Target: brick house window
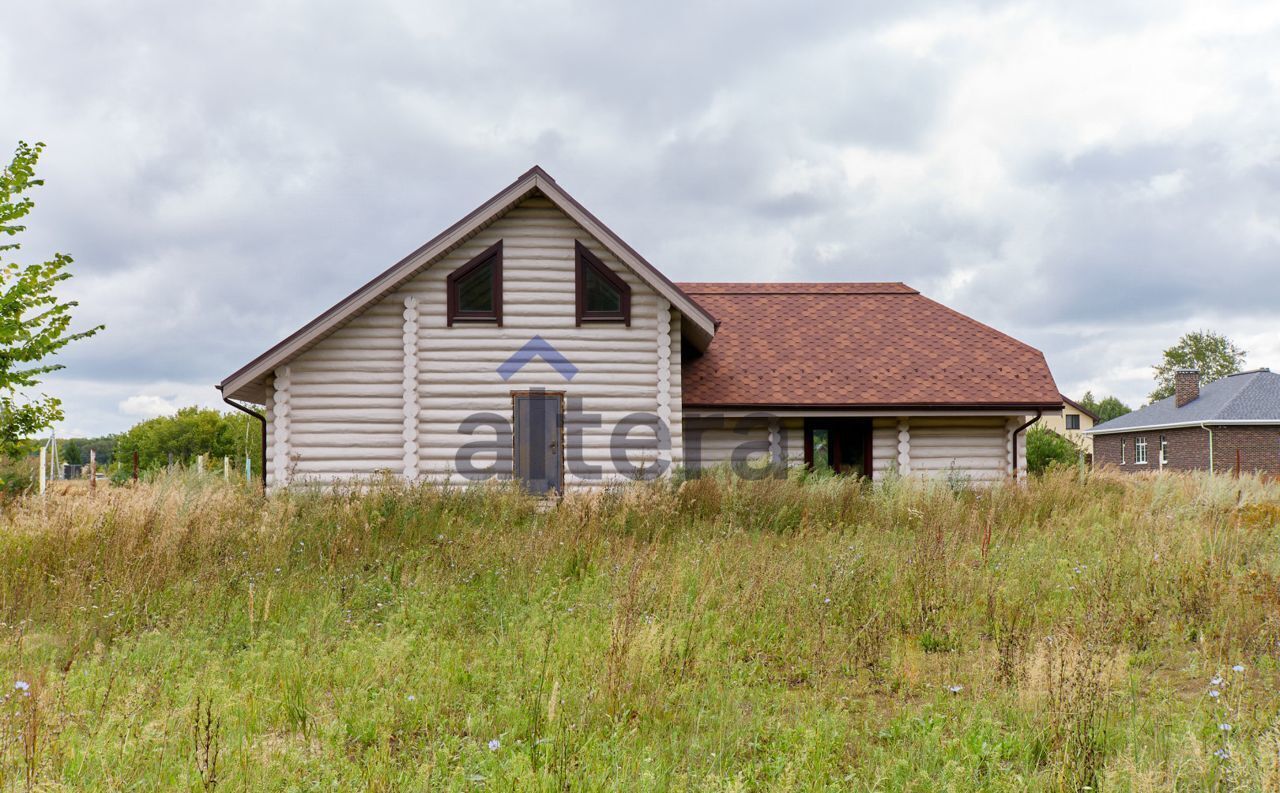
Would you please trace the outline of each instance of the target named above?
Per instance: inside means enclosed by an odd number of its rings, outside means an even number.
[[[1126,454],[1127,440],[1122,438],[1120,449],[1120,464],[1123,465],[1126,463]]]
[[[1080,430],[1080,416],[1076,414],[1069,414],[1065,416],[1065,428],[1068,430]]]
[[[1147,441],[1145,437],[1138,437],[1135,442],[1135,464],[1147,464]]]
[[[1167,464],[1168,460],[1167,451],[1167,439],[1165,435],[1161,434],[1159,437],[1159,460],[1161,465]]]

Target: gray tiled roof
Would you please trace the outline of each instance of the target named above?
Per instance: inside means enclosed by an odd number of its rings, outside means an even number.
[[[1229,376],[1202,386],[1198,398],[1180,408],[1175,406],[1175,398],[1171,396],[1115,419],[1098,425],[1088,432],[1099,433],[1173,425],[1224,422],[1238,423],[1257,422],[1280,422],[1280,374],[1260,369]]]

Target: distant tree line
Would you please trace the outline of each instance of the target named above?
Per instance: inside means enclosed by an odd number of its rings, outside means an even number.
[[[158,417],[139,423],[126,432],[115,437],[114,457],[121,467],[131,467],[135,451],[141,470],[154,470],[173,465],[192,466],[200,455],[206,455],[211,466],[221,465],[221,457],[227,456],[236,461],[237,470],[242,471],[244,457],[248,454],[255,477],[261,474],[261,424],[256,420],[240,412],[223,413],[213,409],[188,407],[178,410],[174,415]]]

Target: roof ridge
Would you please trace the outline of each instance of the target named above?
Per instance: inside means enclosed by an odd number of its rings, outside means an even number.
[[[1253,377],[1246,382],[1242,383],[1231,395],[1218,410],[1215,415],[1221,415],[1227,412],[1245,393],[1258,386],[1263,382],[1261,378]],[[1241,375],[1248,374],[1258,374],[1261,372],[1255,371],[1241,372],[1221,378],[1217,382],[1221,382],[1225,383],[1229,378],[1237,374]],[[1261,387],[1265,388],[1265,383]]]
[[[1267,374],[1275,374],[1267,367],[1259,367],[1254,369],[1236,372],[1226,375],[1226,377],[1233,377],[1245,375],[1250,375],[1266,373]]]

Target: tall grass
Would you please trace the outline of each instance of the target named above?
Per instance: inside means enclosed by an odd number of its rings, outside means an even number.
[[[0,788],[25,789],[593,789],[1280,789],[1280,486],[1249,479],[1176,476],[1130,478],[1059,471],[1026,485],[967,490],[895,480],[874,486],[834,477],[744,482],[715,477],[570,496],[551,509],[504,487],[453,490],[399,487],[261,496],[194,476],[8,504],[0,517]]]

